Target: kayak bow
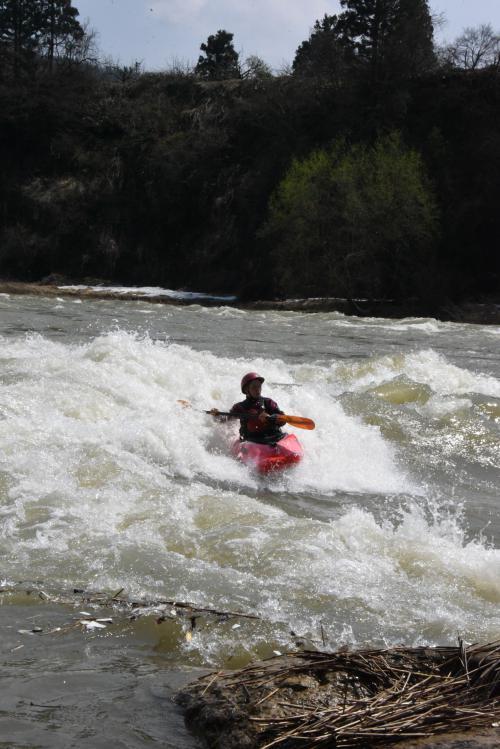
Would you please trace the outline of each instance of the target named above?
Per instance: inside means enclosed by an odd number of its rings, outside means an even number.
[[[282,439],[275,443],[269,444],[265,444],[248,441],[236,440],[231,447],[231,454],[238,460],[247,466],[262,474],[283,470],[300,462],[303,456],[303,450],[302,446],[294,434],[286,434]]]

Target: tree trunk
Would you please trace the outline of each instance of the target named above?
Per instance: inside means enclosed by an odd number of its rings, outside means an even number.
[[[20,0],[16,0],[13,4],[13,53],[13,71],[15,80],[19,77],[19,58],[21,50],[21,15]]]

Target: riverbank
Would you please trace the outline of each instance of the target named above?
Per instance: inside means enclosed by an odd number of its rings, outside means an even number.
[[[29,283],[0,280],[0,294],[25,295],[139,301],[160,304],[217,306],[222,304],[248,310],[268,311],[327,312],[339,312],[350,316],[363,317],[380,317],[394,319],[410,317],[433,317],[441,321],[490,325],[500,325],[500,302],[491,300],[480,302],[466,302],[459,304],[444,302],[442,306],[431,309],[424,309],[414,301],[403,304],[386,300],[354,300],[326,297],[298,299],[242,301],[235,298],[180,292],[169,295],[158,293],[142,293],[139,288],[136,293],[132,287],[125,293],[118,286],[116,291],[109,287],[100,289],[98,283],[87,286],[56,285],[51,283]]]
[[[208,749],[266,749],[273,747],[310,749],[319,745],[365,749],[372,746],[386,747],[403,742],[406,748],[437,749],[475,749],[500,745],[500,702],[498,642],[483,646],[466,647],[462,642],[457,647],[415,648],[398,647],[381,650],[322,652],[297,652],[252,664],[240,670],[208,674],[180,692],[178,700],[185,710],[187,727],[204,739]]]

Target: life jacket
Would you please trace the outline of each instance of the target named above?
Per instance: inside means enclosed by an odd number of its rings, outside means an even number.
[[[259,415],[263,412],[272,415],[282,413],[276,402],[269,398],[260,397],[255,399],[248,396],[245,400],[236,404],[231,408],[231,412],[236,414],[240,413],[249,414],[250,418],[242,419],[240,423],[240,439],[245,440],[264,442],[275,442],[282,438],[284,434],[276,423],[272,421],[259,421]]]

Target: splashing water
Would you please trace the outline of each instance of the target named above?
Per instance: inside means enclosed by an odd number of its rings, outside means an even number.
[[[110,305],[86,302],[78,334],[47,335],[47,326],[38,333],[3,336],[0,363],[1,390],[0,531],[5,553],[3,572],[7,579],[39,578],[64,587],[124,588],[135,595],[181,598],[208,605],[259,612],[264,622],[244,632],[198,635],[184,648],[197,663],[216,662],[229,646],[253,653],[271,636],[287,645],[290,629],[314,638],[322,622],[334,642],[347,637],[352,642],[443,642],[455,638],[457,627],[474,637],[494,635],[498,627],[500,554],[474,530],[484,526],[499,534],[492,522],[491,473],[498,451],[498,403],[500,383],[492,373],[467,369],[429,346],[429,335],[454,336],[438,323],[419,326],[426,347],[400,350],[409,325],[370,321],[370,329],[381,336],[379,352],[373,340],[359,359],[367,324],[336,315],[251,314],[225,309],[168,309],[131,304],[128,328],[109,316]],[[236,425],[218,425],[197,410],[228,407],[240,397],[237,384],[243,371],[254,368],[265,373],[267,389],[285,411],[315,418],[317,431],[297,433],[306,451],[302,464],[285,475],[261,479],[228,456]],[[222,355],[219,336],[221,325],[243,337],[244,356]],[[291,356],[287,346],[275,345],[286,334],[310,336],[308,358]],[[355,339],[351,358],[344,355],[349,336],[340,339],[341,356],[325,356],[325,337],[331,347],[333,326],[339,339],[346,328]],[[467,489],[481,468],[482,499]],[[262,341],[251,343],[262,321],[266,326]],[[273,342],[274,356],[255,356]],[[178,399],[188,399],[194,408],[182,409]],[[203,340],[186,340],[202,328]],[[124,308],[114,302],[113,312],[123,316]],[[52,307],[45,315],[65,317]],[[144,326],[144,311],[155,319]]]
[[[51,591],[79,588],[112,592],[123,588],[131,597],[193,601],[200,606],[259,614],[260,619],[220,622],[201,617],[187,639],[184,624],[176,619],[157,624],[151,615],[132,622],[121,620],[93,633],[72,630],[60,638],[25,636],[26,624],[65,625],[74,609],[1,593],[0,619],[6,651],[4,709],[16,720],[0,726],[4,740],[15,746],[104,745],[121,740],[138,749],[171,736],[171,747],[193,747],[168,702],[157,702],[164,682],[167,697],[189,667],[234,667],[296,646],[297,638],[308,646],[453,643],[458,635],[473,641],[495,639],[500,631],[500,565],[498,505],[500,382],[499,329],[426,320],[359,320],[338,314],[247,312],[228,308],[176,307],[130,302],[1,297],[0,302],[0,535],[3,583],[39,579]],[[238,428],[234,423],[220,425],[201,412],[212,407],[225,410],[241,397],[238,385],[242,373],[253,369],[265,374],[265,390],[285,411],[315,419],[315,432],[295,430],[306,452],[302,463],[283,475],[260,477],[230,458],[228,447]],[[26,698],[49,707],[75,692],[70,719],[47,720],[44,710],[24,708]],[[112,705],[117,697],[127,708],[117,719]],[[92,726],[97,712],[106,715],[94,736]],[[182,408],[179,399],[189,400],[193,408]]]

